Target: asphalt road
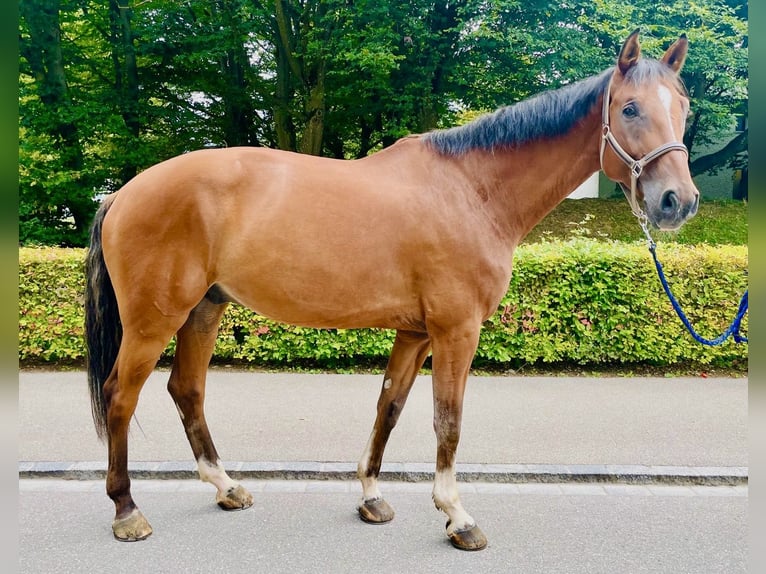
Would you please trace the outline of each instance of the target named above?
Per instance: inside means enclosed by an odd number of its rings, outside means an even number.
[[[457,459],[462,463],[667,465],[737,467],[748,466],[748,379],[641,378],[471,377],[466,390],[461,438]],[[208,376],[205,408],[209,427],[223,461],[358,461],[374,422],[376,404],[383,377],[378,375],[278,374],[212,370]],[[85,373],[26,371],[19,374],[19,461],[105,461],[107,448],[97,440],[91,418]],[[176,409],[165,387],[169,373],[158,371],[152,374],[142,390],[129,442],[131,461],[192,461],[191,451]],[[436,445],[432,424],[433,408],[430,376],[419,376],[385,451],[384,462],[434,462]]]
[[[244,572],[291,573],[305,572],[362,574],[451,572],[502,573],[653,573],[736,574],[747,570],[747,486],[715,487],[538,484],[526,485],[461,484],[463,501],[489,538],[488,548],[473,554],[452,549],[444,534],[444,518],[430,503],[430,483],[389,483],[382,486],[398,516],[387,525],[366,525],[358,519],[354,510],[359,494],[357,485],[348,481],[245,481],[256,497],[253,508],[239,512],[223,512],[215,505],[212,487],[195,481],[134,480],[134,493],[155,531],[146,541],[127,543],[114,541],[110,528],[113,506],[103,493],[103,481],[20,480],[19,493],[19,564],[21,573],[183,573]]]
[[[380,573],[393,572],[716,573],[745,573],[748,555],[748,385],[746,379],[471,378],[467,390],[458,468],[505,468],[507,478],[519,469],[558,469],[561,481],[543,484],[534,472],[531,480],[493,480],[491,473],[460,485],[463,503],[489,537],[489,546],[478,554],[453,550],[444,534],[444,515],[433,508],[428,477],[412,482],[382,481],[381,489],[398,514],[391,524],[374,526],[361,523],[354,510],[361,491],[356,480],[336,480],[323,470],[335,466],[352,469],[370,432],[382,376],[272,374],[210,371],[206,412],[214,437],[228,468],[282,468],[291,480],[256,479],[258,472],[243,475],[256,500],[252,509],[226,513],[215,505],[213,488],[196,480],[156,480],[165,468],[195,469],[178,415],[164,388],[167,372],[155,372],[144,389],[131,433],[131,462],[147,470],[133,481],[133,495],[155,531],[141,543],[119,543],[110,534],[114,507],[104,492],[104,481],[86,479],[105,468],[106,451],[93,432],[84,373],[22,372],[19,376],[18,511],[19,569],[21,573],[124,572],[263,572]],[[384,466],[431,468],[434,458],[430,380],[418,380],[387,449]],[[722,474],[734,480],[717,486],[699,485],[697,480],[667,480],[669,473],[693,472],[702,477]],[[598,482],[571,480],[570,470],[595,469]],[[316,480],[298,480],[291,469],[314,465]],[[45,478],[63,470],[74,480]],[[616,468],[628,469],[627,479],[610,473]]]

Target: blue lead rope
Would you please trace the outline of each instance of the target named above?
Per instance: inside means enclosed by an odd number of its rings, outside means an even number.
[[[656,252],[656,244],[649,235],[648,230],[643,224],[642,226],[650,244],[648,246],[653,258],[662,286],[679,318],[695,340],[704,345],[711,346],[716,346],[721,344],[731,336],[736,343],[747,343],[748,339],[740,334],[741,321],[748,310],[748,291],[746,290],[742,296],[736,316],[728,328],[720,335],[714,339],[707,339],[699,335],[694,329],[672,293],[665,276],[662,266],[657,257]]]

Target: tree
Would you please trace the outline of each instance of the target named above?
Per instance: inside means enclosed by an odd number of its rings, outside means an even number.
[[[277,58],[276,80],[277,84],[276,119],[277,139],[281,149],[291,149],[295,146],[296,151],[314,155],[321,155],[325,122],[326,79],[328,54],[328,45],[335,29],[335,19],[327,17],[333,6],[334,2],[290,2],[286,0],[275,0],[273,24],[274,30],[273,42]],[[291,108],[298,111],[302,131],[299,142],[295,143],[294,129],[297,123],[289,118]],[[299,105],[294,107],[294,98]]]
[[[204,147],[259,145],[342,158],[362,157],[408,134],[449,126],[467,117],[591,75],[613,64],[622,40],[640,23],[644,50],[656,56],[683,31],[693,45],[682,75],[693,101],[685,142],[692,151],[721,140],[737,114],[747,114],[747,5],[739,0],[672,0],[661,5],[654,0],[534,0],[407,0],[180,0],[172,3],[153,0],[25,0],[20,3],[19,149],[20,241],[83,245],[98,196],[117,189],[139,171],[167,158]],[[735,163],[746,166],[746,131],[711,154],[693,158],[692,170],[711,170]]]
[[[263,22],[259,21],[248,0],[188,0],[141,11],[137,33],[138,49],[143,56],[142,85],[149,99],[146,113],[153,123],[152,135],[172,143],[168,150],[181,149],[175,153],[203,147],[271,144],[271,103],[266,97],[268,81],[261,75],[269,72],[272,63],[260,44]]]
[[[29,189],[22,188],[20,206],[20,236],[47,242],[51,237],[45,229],[59,229],[60,238],[53,234],[61,243],[76,244],[82,242],[87,232],[93,209],[92,194],[88,187],[90,179],[84,168],[84,158],[76,107],[72,100],[67,81],[65,56],[61,41],[60,4],[58,0],[28,0],[20,3],[20,14],[25,25],[20,38],[20,52],[27,67],[23,69],[34,81],[23,81],[20,87],[20,95],[23,102],[29,101],[28,114],[21,118],[21,155],[28,151],[33,161],[46,166],[21,164],[21,178],[32,176]],[[35,103],[28,100],[30,92],[36,93]],[[50,185],[40,183],[47,180],[46,173],[50,174]],[[41,132],[34,135],[31,130]]]

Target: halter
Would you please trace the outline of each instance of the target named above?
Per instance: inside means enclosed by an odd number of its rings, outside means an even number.
[[[617,156],[629,167],[631,176],[631,185],[629,193],[624,185],[620,184],[633,213],[645,227],[648,218],[640,206],[636,197],[637,183],[646,165],[668,152],[679,149],[688,155],[688,149],[682,142],[672,141],[661,145],[639,159],[635,159],[623,149],[611,132],[609,121],[609,108],[612,79],[610,78],[604,93],[602,112],[602,137],[600,147],[600,164],[603,172],[603,158],[606,145],[608,143]]]
[[[602,111],[602,138],[600,146],[600,163],[603,171],[603,156],[607,142],[617,156],[629,167],[631,175],[631,185],[630,193],[624,185],[620,184],[633,213],[637,218],[646,238],[663,288],[679,318],[695,340],[705,345],[711,346],[720,345],[731,336],[738,343],[747,343],[749,339],[740,334],[741,323],[745,314],[748,310],[748,290],[742,296],[737,314],[726,331],[714,339],[707,339],[699,335],[694,329],[672,293],[656,253],[656,244],[651,236],[648,226],[648,218],[636,199],[637,182],[647,164],[670,151],[681,150],[688,156],[688,148],[681,142],[673,141],[661,145],[637,160],[632,158],[620,145],[610,130],[609,121],[609,106],[611,83],[611,78],[605,90]]]

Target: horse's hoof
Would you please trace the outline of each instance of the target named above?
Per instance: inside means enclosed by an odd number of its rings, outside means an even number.
[[[457,549],[469,551],[475,551],[484,549],[487,545],[487,539],[482,530],[476,525],[460,530],[449,531],[450,522],[448,520],[447,525],[447,535],[452,545]]]
[[[372,524],[381,524],[389,522],[394,518],[394,510],[382,497],[365,501],[357,508],[361,519],[365,522]]]
[[[112,526],[114,537],[118,540],[127,542],[143,540],[152,534],[152,529],[148,522],[143,515],[138,509],[134,509],[128,516],[119,519],[115,519]]]
[[[229,489],[223,494],[219,492],[216,497],[216,502],[218,503],[219,507],[225,510],[242,510],[250,507],[253,503],[253,497],[245,488],[240,485],[238,485]]]

